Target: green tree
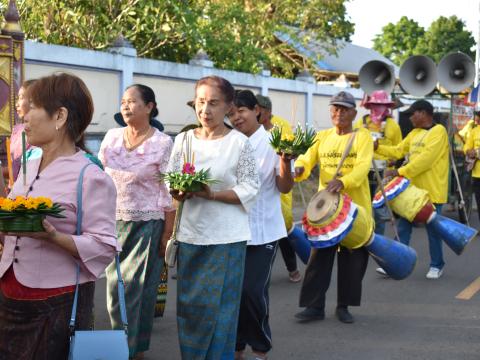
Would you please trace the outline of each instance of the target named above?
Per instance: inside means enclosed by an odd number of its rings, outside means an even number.
[[[466,30],[464,21],[454,16],[447,18],[442,16],[435,20],[426,31],[415,21],[406,17],[402,17],[396,24],[390,23],[382,28],[382,33],[375,36],[373,48],[390,59],[399,66],[409,57],[413,55],[424,55],[428,56],[438,63],[442,57],[451,52],[460,51],[474,58],[474,54],[471,49],[475,45],[475,41],[470,31]]]
[[[120,33],[132,42],[139,56],[185,63],[195,55],[199,49],[204,49],[219,68],[250,72],[258,72],[262,63],[271,68],[273,73],[278,76],[289,77],[305,65],[288,56],[289,47],[279,41],[275,35],[279,32],[289,33],[294,39],[299,31],[308,31],[311,37],[324,43],[328,52],[334,52],[336,39],[348,40],[353,31],[353,25],[346,17],[345,0],[151,0],[17,0],[23,28],[27,38],[49,43],[101,50],[109,47]],[[300,42],[307,42],[310,38],[296,38]],[[303,63],[310,64],[314,59],[306,58]],[[7,0],[0,0],[5,8]]]
[[[382,33],[376,35],[373,41],[373,48],[388,58],[396,64],[400,65],[409,57],[417,54],[416,48],[420,39],[424,36],[425,32],[424,28],[420,26],[417,22],[404,16],[395,24],[390,23],[382,28]]]
[[[451,52],[461,51],[474,59],[474,53],[471,48],[475,45],[475,41],[470,31],[466,30],[464,21],[461,20],[455,16],[452,16],[448,18],[442,16],[432,23],[426,32],[424,37],[420,39],[417,45],[416,50],[418,54],[426,54],[438,63],[444,56]]]

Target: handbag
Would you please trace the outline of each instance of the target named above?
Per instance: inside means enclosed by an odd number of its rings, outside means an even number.
[[[124,285],[121,275],[119,255],[117,254],[115,258],[118,281],[118,295],[121,319],[124,329],[120,330],[105,330],[83,331],[79,330],[75,331],[75,326],[79,287],[79,281],[80,267],[77,263],[76,282],[76,287],[69,326],[70,330],[70,341],[69,360],[95,360],[99,359],[106,360],[128,360],[129,356],[129,352],[127,336],[128,326],[126,313]],[[94,163],[89,163],[81,170],[77,187],[77,218],[76,235],[81,234],[82,214],[82,189],[84,170],[90,165]]]
[[[171,237],[168,241],[166,246],[165,255],[165,263],[170,267],[175,267],[177,259],[178,250],[179,244],[178,240],[176,238],[177,231],[179,227],[183,209],[184,201],[180,202],[175,216],[175,220],[173,232]]]

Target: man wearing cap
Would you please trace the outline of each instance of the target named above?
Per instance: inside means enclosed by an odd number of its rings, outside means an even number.
[[[282,129],[282,134],[293,135],[292,127],[287,120],[272,114],[272,103],[269,97],[257,94],[256,97],[260,110],[259,124],[262,124],[267,131],[271,131],[275,125]],[[279,241],[279,247],[289,275],[289,280],[294,283],[299,282],[303,279],[302,278],[297,266],[297,261],[295,251],[289,242],[288,238],[284,238]],[[292,229],[293,225],[292,200],[292,190],[287,194],[280,193],[281,202],[281,207],[287,233]]]
[[[478,161],[480,158],[480,125],[480,109],[476,108],[474,112],[474,119],[469,131],[466,135],[465,144],[463,149],[465,153],[466,157],[467,166],[467,170],[471,171],[472,181],[472,189],[475,195],[475,199],[478,207],[480,206],[480,162]],[[480,219],[480,208],[477,210]]]
[[[365,115],[355,123],[354,127],[357,128],[363,127],[369,130],[373,140],[378,140],[379,144],[384,145],[396,145],[402,141],[402,135],[400,127],[390,114],[391,110],[395,105],[386,91],[382,90],[377,90],[370,95],[364,105],[365,108],[369,110],[369,114]],[[376,222],[375,233],[383,235],[385,231],[385,210],[381,213],[375,209],[375,224]],[[382,177],[384,171],[387,167],[389,163],[392,159],[378,154],[374,154],[374,162]],[[368,175],[369,179],[371,196],[373,197],[378,188],[378,184],[373,164]]]
[[[393,146],[379,145],[376,140],[375,145],[376,153],[381,155],[398,159],[405,157],[409,160],[397,170],[386,170],[385,176],[403,176],[407,178],[417,187],[428,191],[430,199],[434,204],[437,212],[441,213],[442,205],[447,202],[448,186],[449,156],[448,157],[449,147],[448,136],[445,128],[441,125],[433,123],[433,107],[427,100],[419,100],[414,102],[406,112],[409,116],[414,128],[399,145]],[[426,228],[428,236],[431,261],[429,270],[426,276],[429,279],[437,279],[442,275],[444,264],[442,245],[442,240],[427,223]],[[409,245],[413,225],[404,218],[399,218],[398,229],[400,240],[403,244]]]
[[[368,130],[363,127],[353,132],[353,121],[357,115],[355,99],[349,92],[343,91],[330,98],[330,115],[334,127],[317,133],[316,142],[306,153],[298,158],[295,164],[296,181],[302,181],[308,178],[311,171],[316,165],[320,165],[319,190],[324,189],[333,193],[344,193],[349,195],[356,204],[365,208],[370,215],[372,209],[368,179],[368,174],[373,156],[373,142]],[[304,321],[324,319],[325,295],[329,286],[335,256],[338,252],[337,306],[336,315],[341,322],[351,323],[355,320],[348,310],[348,306],[360,306],[362,282],[368,263],[368,253],[364,247],[351,250],[339,245],[329,247],[319,248],[312,248],[310,257],[306,270],[300,296],[300,307],[306,308],[294,316],[300,320]],[[355,134],[352,146],[340,170],[341,175],[333,180],[338,165],[348,145],[350,138]]]

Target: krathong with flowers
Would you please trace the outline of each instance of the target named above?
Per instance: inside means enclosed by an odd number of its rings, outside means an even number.
[[[204,187],[219,182],[209,177],[209,169],[201,169],[197,171],[194,164],[194,153],[191,149],[191,138],[189,137],[185,142],[186,151],[183,154],[183,164],[181,172],[168,172],[159,174],[160,181],[168,183],[169,187],[172,189],[184,192],[196,192],[201,191]]]
[[[0,232],[41,232],[45,231],[42,222],[46,216],[49,216],[59,218],[66,218],[62,213],[64,210],[58,203],[54,203],[50,198],[44,197],[30,197],[18,196],[14,199],[0,197]]]
[[[306,128],[305,132],[298,124],[293,134],[284,134],[280,126],[274,126],[271,132],[271,136],[270,143],[271,145],[277,153],[282,153],[296,157],[305,153],[316,141],[315,139],[316,133],[312,128]]]

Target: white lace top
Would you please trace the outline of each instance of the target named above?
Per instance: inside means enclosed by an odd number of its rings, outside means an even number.
[[[208,168],[211,177],[219,182],[211,185],[211,190],[216,191],[232,189],[240,199],[241,204],[237,205],[198,198],[192,198],[185,201],[177,239],[183,242],[200,245],[224,244],[250,240],[251,236],[249,228],[248,212],[255,203],[257,193],[260,187],[258,173],[253,151],[247,137],[235,130],[230,131],[227,135],[222,138],[213,140],[199,140],[194,136],[193,130],[181,134],[176,137],[174,146],[168,167],[168,171],[181,171],[183,163],[182,154],[184,148],[183,139],[184,135],[191,137],[196,171]]]
[[[146,221],[154,219],[164,219],[164,212],[174,210],[172,199],[165,185],[160,183],[157,177],[159,173],[165,172],[173,144],[169,136],[162,133],[156,129],[153,135],[132,151],[128,151],[123,144],[125,127],[112,129],[107,132],[102,142],[98,156],[105,168],[105,172],[111,176],[117,189],[117,200],[116,219],[126,221]]]

